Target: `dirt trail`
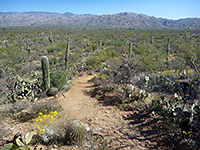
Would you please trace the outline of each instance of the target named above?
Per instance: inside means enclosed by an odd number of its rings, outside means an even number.
[[[121,111],[113,106],[102,106],[95,98],[91,98],[91,97],[85,93],[91,90],[92,83],[88,81],[94,76],[83,76],[76,79],[68,92],[63,94],[64,96],[57,98],[64,109],[66,115],[73,119],[81,121],[86,124],[91,128],[99,133],[104,134],[110,145],[111,145],[117,149],[124,150],[139,150],[150,149],[149,144],[151,145],[149,140],[148,139],[148,135],[141,134],[147,130],[143,126],[145,120],[124,119],[124,116],[133,115],[133,112]],[[148,144],[148,149],[147,147]]]

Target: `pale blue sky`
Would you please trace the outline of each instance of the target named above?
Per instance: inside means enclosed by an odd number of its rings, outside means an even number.
[[[57,12],[61,13],[68,12],[79,14],[113,14],[123,12],[132,12],[145,14],[151,16],[166,18],[171,19],[177,19],[191,17],[195,17],[200,18],[200,0],[0,0],[0,12],[25,12],[34,11]]]

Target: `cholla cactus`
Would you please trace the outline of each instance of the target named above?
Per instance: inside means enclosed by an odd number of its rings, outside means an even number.
[[[49,61],[47,56],[42,56],[41,63],[42,63],[42,67],[43,79],[44,88],[47,92],[49,90],[50,86],[50,76],[49,65]]]

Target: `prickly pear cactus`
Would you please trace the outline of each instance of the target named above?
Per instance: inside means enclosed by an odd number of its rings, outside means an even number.
[[[50,86],[50,76],[49,65],[49,61],[47,56],[42,56],[41,63],[42,63],[42,67],[43,79],[44,88],[47,92],[49,90]]]

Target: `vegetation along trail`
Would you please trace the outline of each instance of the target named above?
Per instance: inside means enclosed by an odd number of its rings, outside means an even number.
[[[129,116],[133,114],[133,111],[122,111],[114,106],[106,106],[99,103],[97,99],[90,97],[87,93],[91,90],[92,86],[92,82],[87,82],[95,76],[90,75],[86,75],[76,79],[73,84],[69,91],[59,98],[60,103],[64,109],[66,116],[72,119],[79,120],[84,123],[88,125],[91,129],[98,133],[103,135],[108,142],[110,146],[119,149],[148,149],[156,144],[149,141],[148,139],[153,138],[152,135],[147,135],[141,134],[147,130],[142,124],[146,121],[134,121],[130,119],[125,119]]]

